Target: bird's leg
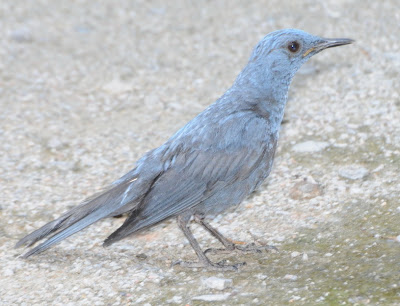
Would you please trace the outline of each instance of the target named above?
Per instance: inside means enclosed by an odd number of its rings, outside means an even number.
[[[178,225],[183,232],[185,236],[188,240],[195,252],[198,257],[199,261],[197,262],[191,262],[179,261],[174,263],[173,266],[178,264],[185,267],[200,268],[205,268],[210,270],[221,271],[237,271],[239,267],[246,263],[242,263],[233,265],[224,265],[223,262],[215,263],[211,262],[207,257],[203,251],[201,250],[200,246],[190,230],[189,225],[190,216],[178,216],[177,221]]]
[[[196,215],[194,217],[195,222],[203,226],[206,230],[220,241],[224,245],[225,249],[219,249],[211,248],[207,249],[204,253],[229,253],[233,251],[238,251],[246,253],[260,253],[264,250],[269,251],[267,250],[272,250],[279,251],[275,246],[266,245],[258,246],[254,243],[246,244],[242,242],[229,239],[222,235],[218,230],[213,227],[200,216]]]
[[[207,222],[203,219],[205,218],[195,215],[194,218],[195,222],[203,226],[208,232],[219,240],[224,246],[227,250],[232,251],[235,249],[235,243],[231,240],[222,235],[218,230],[213,227]],[[236,242],[240,244],[242,243],[240,242]]]

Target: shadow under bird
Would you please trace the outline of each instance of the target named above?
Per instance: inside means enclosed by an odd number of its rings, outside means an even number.
[[[47,240],[24,254],[25,258],[43,251],[55,244],[103,218],[125,214],[129,215],[123,224],[104,241],[104,246],[108,246],[130,235],[138,233],[172,217],[176,218],[179,226],[199,258],[197,262],[188,262],[180,261],[176,264],[191,267],[203,267],[213,270],[235,270],[244,263],[229,265],[223,262],[213,263],[202,250],[189,227],[189,222],[192,218],[220,241],[227,251],[258,251],[269,246],[240,245],[225,237],[204,219],[208,216],[219,214],[231,207],[239,204],[265,180],[271,171],[290,83],[297,70],[312,56],[327,48],[350,44],[353,40],[344,38],[336,39],[321,38],[296,29],[286,29],[273,32],[264,37],[255,47],[247,64],[229,89],[215,102],[189,122],[161,146],[148,152],[138,161],[132,170],[114,182],[104,191],[94,195],[58,218],[23,238],[15,246],[31,245],[50,235]]]

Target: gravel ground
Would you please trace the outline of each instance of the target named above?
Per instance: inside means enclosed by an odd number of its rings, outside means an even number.
[[[399,1],[230,1],[175,1],[167,5],[164,1],[42,1],[1,1],[0,6],[0,140],[2,148],[0,156],[0,304],[110,305],[129,304],[151,305],[170,304],[184,305],[225,304],[284,305],[343,304],[400,305],[400,202],[400,83],[400,6]],[[299,71],[292,85],[273,172],[261,189],[236,210],[211,221],[227,236],[240,240],[278,246],[280,253],[217,255],[212,260],[246,261],[247,265],[239,272],[218,273],[170,266],[177,259],[194,260],[195,255],[174,222],[167,222],[141,235],[126,239],[108,248],[101,247],[102,242],[124,219],[106,219],[37,256],[24,261],[17,257],[21,252],[12,248],[19,238],[49,221],[128,171],[143,153],[161,144],[175,131],[216,99],[227,89],[246,62],[253,46],[268,32],[293,26],[326,37],[350,37],[358,40],[356,44],[326,51],[315,57]],[[217,241],[193,224],[196,235],[204,248],[218,245]]]

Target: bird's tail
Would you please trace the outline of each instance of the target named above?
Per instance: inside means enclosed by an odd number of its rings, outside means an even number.
[[[54,244],[72,235],[99,220],[105,217],[120,214],[124,212],[124,207],[127,202],[126,199],[132,185],[128,185],[133,181],[128,181],[113,186],[107,190],[100,193],[88,199],[76,207],[67,212],[57,219],[47,224],[23,238],[17,243],[15,247],[19,247],[23,245],[30,246],[53,233],[54,235],[39,245],[22,255],[23,259],[47,249]],[[132,208],[132,202],[136,200],[131,198],[128,205]]]

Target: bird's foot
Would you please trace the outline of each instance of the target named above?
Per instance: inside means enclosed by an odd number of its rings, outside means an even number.
[[[233,252],[250,253],[261,253],[264,251],[268,252],[269,251],[273,250],[279,252],[279,251],[275,246],[269,245],[263,245],[259,246],[254,243],[251,243],[246,245],[242,245],[235,243],[231,243],[233,244],[229,244],[226,248],[221,249],[215,248],[210,248],[208,249],[203,253],[208,254],[206,253],[213,254],[228,254]]]
[[[226,265],[226,260],[222,260],[222,261],[216,263],[210,262],[212,261],[203,262],[199,261],[197,262],[177,261],[172,264],[172,266],[179,265],[183,267],[194,268],[204,268],[211,271],[237,271],[243,266],[247,264],[244,262],[231,265]]]

